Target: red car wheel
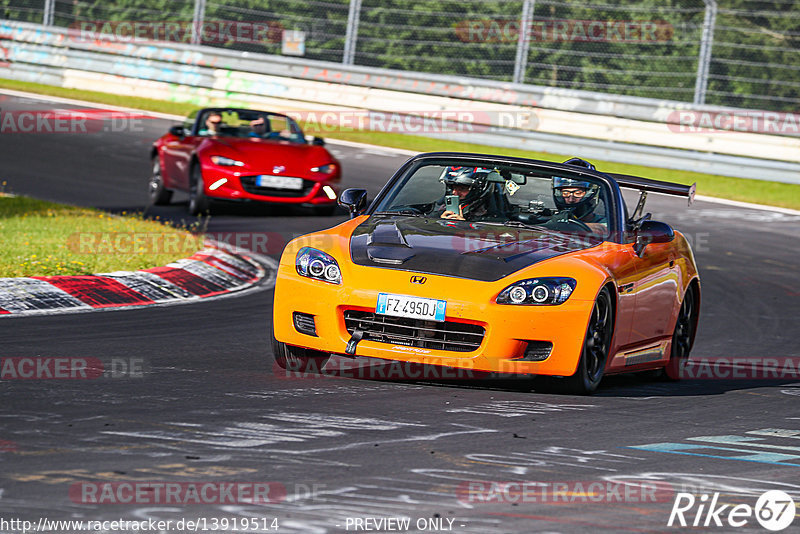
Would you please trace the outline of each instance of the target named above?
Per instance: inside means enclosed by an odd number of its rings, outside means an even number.
[[[161,171],[160,161],[158,155],[153,158],[152,174],[150,178],[148,190],[150,200],[153,205],[168,205],[172,197],[172,191],[165,188]]]

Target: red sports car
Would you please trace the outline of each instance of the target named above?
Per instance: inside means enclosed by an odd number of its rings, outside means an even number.
[[[181,125],[176,125],[154,143],[151,154],[153,171],[149,184],[150,201],[155,204],[169,204],[173,191],[184,191],[190,193],[189,209],[192,214],[208,212],[213,200],[248,201],[281,204],[300,204],[313,207],[319,214],[332,214],[336,208],[342,165],[326,150],[323,139],[316,137],[309,144],[297,123],[285,115],[249,109],[225,108],[205,108],[191,113]]]

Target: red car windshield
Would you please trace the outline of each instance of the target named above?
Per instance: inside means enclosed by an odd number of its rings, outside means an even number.
[[[201,118],[198,135],[203,136],[215,136],[249,138],[284,141],[305,144],[306,141],[302,131],[295,121],[286,116],[255,111],[231,110],[206,111]]]

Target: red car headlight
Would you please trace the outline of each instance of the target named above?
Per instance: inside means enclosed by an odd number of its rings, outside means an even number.
[[[337,169],[337,165],[334,163],[330,163],[323,165],[310,168],[311,172],[313,172],[325,174],[329,175],[335,173]]]
[[[236,166],[240,167],[245,166],[243,162],[226,157],[222,156],[215,155],[210,158],[212,162],[216,165],[223,166]]]

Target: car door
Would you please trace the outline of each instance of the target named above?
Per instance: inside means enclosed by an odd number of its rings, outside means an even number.
[[[188,191],[189,179],[189,165],[192,156],[198,144],[202,141],[201,137],[194,135],[194,117],[190,115],[184,122],[184,131],[187,135],[182,137],[173,135],[169,135],[165,141],[163,147],[163,162],[168,178],[170,188],[178,189]]]
[[[672,335],[670,320],[673,315],[677,300],[679,277],[673,241],[666,243],[649,243],[638,256],[634,253],[634,262],[637,274],[632,290],[635,297],[636,314],[631,331],[631,343],[640,344]]]
[[[613,247],[613,254],[608,255],[604,263],[612,274],[617,286],[617,300],[615,330],[615,346],[618,350],[630,344],[631,331],[636,318],[636,295],[633,289],[638,279],[637,264],[632,245],[619,244]],[[618,352],[612,349],[612,353]]]

